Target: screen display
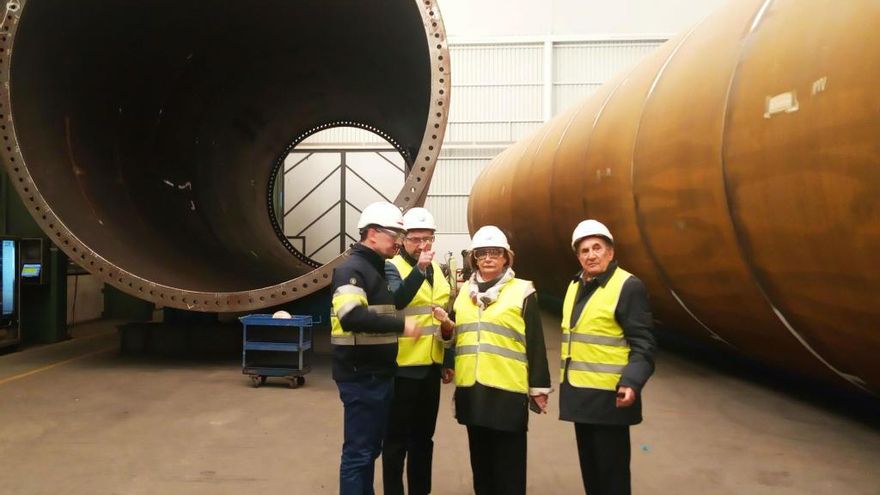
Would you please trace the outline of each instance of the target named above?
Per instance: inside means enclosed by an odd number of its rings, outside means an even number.
[[[0,293],[0,302],[2,305],[0,312],[4,316],[9,316],[13,314],[15,307],[15,284],[17,272],[16,265],[16,241],[7,239],[2,241],[2,260],[0,260]]]
[[[39,278],[41,271],[41,264],[37,263],[25,263],[22,265],[21,276],[24,278]]]

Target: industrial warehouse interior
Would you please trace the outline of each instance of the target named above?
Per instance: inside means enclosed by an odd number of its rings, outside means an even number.
[[[10,0],[3,5],[0,39],[0,157],[4,165],[0,225],[0,494],[432,493],[437,494],[880,494],[880,261],[880,92],[880,5],[866,0],[546,0],[268,0],[259,2]]]

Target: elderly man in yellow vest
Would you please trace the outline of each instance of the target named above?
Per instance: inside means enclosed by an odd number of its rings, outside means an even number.
[[[644,284],[637,278],[619,267],[614,259],[613,237],[606,226],[595,220],[585,220],[575,228],[572,238],[572,247],[582,269],[570,284],[563,302],[562,323],[560,410],[560,419],[574,422],[582,477],[585,490],[589,495],[627,495],[631,493],[629,425],[641,423],[641,391],[654,369],[653,355],[656,344],[652,332],[653,321]]]
[[[444,309],[449,305],[450,287],[434,257],[433,245],[436,226],[433,216],[425,208],[412,208],[403,215],[403,225],[407,233],[403,240],[403,247],[398,254],[386,263],[386,278],[394,295],[396,307],[408,318],[413,318],[422,331],[419,337],[400,337],[397,359],[398,367],[395,379],[394,397],[383,447],[383,472],[384,494],[389,495],[404,494],[402,478],[406,460],[407,494],[412,495],[424,495],[431,492],[433,437],[439,405],[441,379],[446,383],[450,383],[453,372],[451,363],[441,369],[444,359],[444,339],[451,340],[453,325]]]

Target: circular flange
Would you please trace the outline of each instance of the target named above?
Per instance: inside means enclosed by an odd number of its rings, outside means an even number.
[[[77,237],[59,218],[39,191],[25,164],[16,135],[10,91],[10,60],[20,16],[26,15],[29,0],[19,0],[14,9],[7,3],[0,28],[0,138],[2,142],[0,152],[12,183],[35,220],[52,241],[76,263],[104,281],[127,293],[162,306],[202,312],[247,312],[288,302],[313,293],[329,285],[333,271],[347,255],[347,252],[301,276],[275,285],[236,292],[212,292],[187,290],[160,284],[121,268],[102,256]],[[425,30],[429,51],[431,72],[430,103],[422,142],[403,187],[395,199],[395,204],[404,209],[414,206],[423,201],[436,163],[447,122],[450,90],[450,75],[449,54],[444,26],[435,0],[414,0],[419,9]]]

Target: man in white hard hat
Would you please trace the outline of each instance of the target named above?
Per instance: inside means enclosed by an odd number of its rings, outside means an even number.
[[[340,477],[340,494],[347,495],[373,493],[373,477],[375,460],[380,454],[392,397],[399,335],[411,336],[418,335],[420,330],[413,320],[398,317],[384,271],[385,260],[394,256],[405,233],[401,211],[392,203],[378,202],[369,205],[363,210],[358,223],[360,242],[352,246],[349,257],[334,271],[332,283],[331,342],[333,346],[333,377],[337,384],[344,407],[344,441],[341,458]]]
[[[407,316],[412,316],[423,332],[417,337],[403,337],[399,338],[398,363],[394,395],[382,455],[384,494],[389,495],[404,495],[403,472],[405,463],[408,495],[425,495],[431,492],[431,477],[434,433],[440,398],[440,382],[449,383],[453,375],[452,364],[444,365],[444,341],[452,337],[453,324],[444,309],[448,306],[451,290],[438,264],[434,259],[433,243],[435,239],[436,223],[428,209],[417,207],[409,210],[402,216],[406,232],[400,252],[386,263],[385,269],[390,288],[394,294],[396,307]]]
[[[571,245],[582,268],[569,286],[563,302],[562,325],[562,361],[560,393],[560,420],[574,422],[582,477],[585,491],[591,495],[627,495],[631,493],[629,426],[642,422],[641,405],[641,391],[654,370],[653,356],[656,343],[652,333],[653,322],[645,286],[639,279],[619,267],[614,258],[613,237],[608,227],[591,218],[578,224],[573,232]]]

